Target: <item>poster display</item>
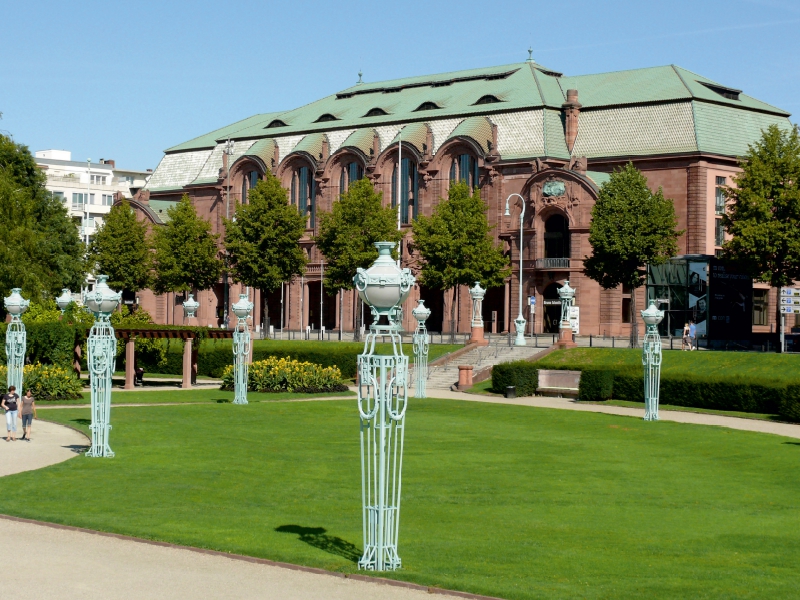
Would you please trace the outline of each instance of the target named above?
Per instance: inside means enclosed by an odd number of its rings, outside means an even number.
[[[688,282],[689,306],[691,317],[695,324],[697,337],[705,337],[707,333],[708,305],[708,277],[707,268],[708,264],[705,262],[689,262],[688,267]]]
[[[753,297],[752,278],[736,271],[724,262],[713,257],[710,262],[709,293],[710,305],[709,338],[715,341],[735,341],[746,347],[752,331]]]

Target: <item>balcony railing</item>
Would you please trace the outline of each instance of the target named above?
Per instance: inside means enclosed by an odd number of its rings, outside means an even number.
[[[539,258],[541,259],[536,259],[534,265],[536,269],[566,269],[570,268],[570,258]]]
[[[715,203],[715,214],[718,215],[724,215],[726,206],[725,203],[719,204],[721,203],[717,203],[716,205]]]

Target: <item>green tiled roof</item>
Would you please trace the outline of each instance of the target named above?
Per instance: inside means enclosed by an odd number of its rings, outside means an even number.
[[[544,155],[548,157],[567,159],[571,156],[567,147],[564,132],[564,125],[562,119],[562,112],[553,110],[544,110]]]
[[[362,152],[365,156],[369,157],[373,146],[373,141],[375,133],[374,129],[370,128],[363,128],[355,131],[346,138],[340,147],[351,147],[356,148]]]
[[[698,149],[703,152],[727,155],[740,156],[744,155],[748,149],[748,145],[756,141],[760,136],[762,131],[774,124],[787,129],[791,126],[788,120],[782,117],[758,112],[738,110],[732,107],[695,101],[693,104],[695,125]]]
[[[325,135],[321,133],[307,134],[294,148],[292,152],[303,152],[309,154],[316,162],[321,156],[323,140],[325,139]]]
[[[168,210],[177,204],[177,201],[151,199],[148,203],[149,207],[154,215],[159,219],[161,223],[165,223],[169,221]]]
[[[428,128],[425,123],[417,122],[404,126],[396,136],[392,140],[389,145],[395,144],[401,139],[404,144],[411,144],[419,153],[423,153],[423,147],[426,141]]]
[[[591,171],[586,171],[585,175],[590,179],[596,184],[598,188],[602,186],[605,182],[610,180],[610,173]]]
[[[283,113],[266,113],[253,116],[213,131],[178,145],[172,147],[165,150],[165,153],[169,153],[193,150],[214,148],[219,140],[225,140],[229,137],[234,138],[236,134],[243,131],[254,130],[263,131],[263,128],[273,120]]]
[[[268,168],[271,167],[271,163],[274,156],[274,151],[276,144],[274,140],[270,138],[264,139],[258,141],[254,144],[245,152],[243,156],[255,156],[261,159]]]
[[[480,117],[471,117],[464,120],[455,128],[447,139],[451,139],[457,137],[467,137],[472,139],[479,144],[485,153],[489,153],[489,146],[492,140],[492,127],[487,117]]]

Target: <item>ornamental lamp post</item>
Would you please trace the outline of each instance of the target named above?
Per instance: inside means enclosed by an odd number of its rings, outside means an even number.
[[[650,306],[645,310],[641,310],[641,315],[646,325],[646,333],[643,344],[642,364],[644,365],[644,381],[645,413],[644,420],[649,421],[658,420],[658,410],[660,390],[660,370],[662,359],[661,339],[657,328],[665,313],[657,308],[655,301],[651,301]]]
[[[395,570],[402,566],[397,552],[405,417],[408,399],[408,357],[403,354],[400,333],[402,329],[402,304],[409,295],[415,279],[408,268],[400,269],[391,255],[395,242],[375,242],[380,255],[369,269],[358,269],[353,281],[360,297],[371,309],[374,320],[366,337],[363,353],[358,356],[358,405],[360,420],[362,487],[362,515],[364,554],[358,562],[359,568],[376,571]],[[375,355],[376,338],[390,336],[393,355]]]
[[[523,257],[522,253],[523,243],[523,221],[526,207],[524,198],[519,194],[511,193],[506,200],[504,216],[510,217],[509,202],[512,196],[516,196],[520,199],[521,207],[520,218],[519,267],[519,313],[517,319],[514,321],[516,330],[515,346],[526,346],[526,341],[524,335],[526,324],[527,323],[523,315],[522,307],[523,299]]]
[[[60,310],[63,315],[69,304],[73,302],[72,295],[68,288],[63,288],[61,295],[56,298],[55,301],[57,306]]]
[[[573,340],[573,332],[570,319],[570,309],[574,304],[576,289],[570,287],[568,279],[558,291],[561,303],[561,314],[559,326],[559,346],[563,348],[572,347],[576,346]]]
[[[117,308],[121,299],[121,293],[113,291],[107,284],[108,275],[98,275],[94,290],[86,294],[86,305],[96,318],[87,340],[88,352],[87,360],[91,389],[91,404],[92,422],[90,427],[92,434],[91,448],[85,456],[94,457],[113,457],[114,453],[109,446],[111,388],[112,382],[112,374],[115,369],[116,345],[115,333],[110,321],[110,316]]]
[[[232,305],[232,309],[237,321],[233,334],[234,380],[235,395],[233,404],[248,404],[247,396],[248,378],[248,359],[250,351],[251,340],[249,327],[247,319],[253,308],[253,303],[249,301],[248,294],[240,294],[239,301]]]
[[[190,319],[195,318],[196,311],[197,311],[200,305],[199,302],[194,299],[194,295],[192,293],[188,293],[188,299],[182,303],[185,319]]]
[[[413,349],[415,357],[415,363],[414,367],[415,371],[416,385],[415,398],[426,398],[426,384],[428,368],[429,338],[425,324],[431,313],[430,309],[424,306],[424,300],[420,299],[417,306],[411,311],[413,316],[417,322],[417,326],[413,335]]]
[[[19,394],[22,395],[23,372],[26,349],[26,329],[20,318],[28,309],[30,302],[22,297],[20,288],[12,288],[11,296],[4,298],[4,306],[11,319],[6,332],[7,376],[7,388],[14,386]]]
[[[484,338],[484,322],[482,318],[482,303],[486,293],[485,289],[481,287],[479,282],[475,282],[475,285],[468,290],[472,301],[471,342],[481,345],[488,345],[488,341]]]

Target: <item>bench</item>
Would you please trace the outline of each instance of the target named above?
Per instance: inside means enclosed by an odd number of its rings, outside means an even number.
[[[542,396],[569,397],[578,397],[578,391],[581,374],[581,371],[553,370],[548,370],[542,369],[538,371],[538,382],[537,393]]]

